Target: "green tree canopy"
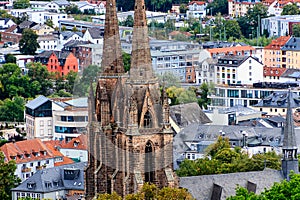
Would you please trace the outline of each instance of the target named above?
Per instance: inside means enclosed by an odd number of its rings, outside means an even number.
[[[5,57],[5,62],[8,63],[16,63],[16,57],[14,55],[10,54],[6,54]]]
[[[300,14],[300,11],[297,5],[295,4],[297,3],[292,3],[294,4],[286,4],[283,8],[281,15],[296,15]]]
[[[128,15],[126,19],[126,20],[119,24],[123,25],[121,26],[133,27],[134,23],[134,20],[132,15]]]
[[[209,146],[206,150],[207,155],[205,158],[194,160],[185,160],[181,163],[179,168],[176,172],[178,176],[187,176],[206,175],[211,174],[232,173],[237,172],[258,171],[262,170],[266,167],[274,169],[279,170],[281,166],[281,157],[274,152],[268,152],[264,154],[257,154],[250,157],[248,155],[245,151],[241,151],[241,147],[230,148],[229,138],[224,138],[220,136],[216,142]]]
[[[293,35],[296,37],[300,37],[300,24],[293,24],[292,29]]]
[[[29,29],[24,29],[22,33],[22,37],[19,43],[20,52],[23,54],[32,55],[34,55],[36,50],[40,47],[37,41],[38,36],[33,30]]]
[[[12,199],[10,190],[15,187],[21,182],[19,178],[17,178],[14,174],[17,167],[16,168],[16,163],[13,161],[5,162],[5,158],[3,152],[0,152],[0,172],[1,176],[0,185],[0,199]]]
[[[14,121],[23,122],[24,120],[24,116],[25,102],[23,98],[18,96],[17,96],[12,99],[12,100],[8,98],[1,102],[0,103],[0,121],[9,121],[13,122]]]
[[[212,11],[212,15],[215,15],[217,13],[221,13],[223,15],[228,14],[228,1],[226,0],[216,0],[212,1],[212,2],[208,4],[207,9],[209,9],[209,15]]]
[[[155,185],[146,183],[138,193],[126,195],[125,199],[128,200],[159,200],[193,200],[193,198],[190,193],[188,193],[185,189],[181,189],[166,187],[160,189]],[[119,200],[123,199],[119,196],[114,192],[115,193],[109,194],[102,194],[98,195],[97,200]]]
[[[24,9],[30,7],[30,3],[29,0],[17,0],[13,2],[13,8],[16,9]]]
[[[227,200],[271,200],[269,199],[278,200],[285,200],[285,199],[289,200],[293,200],[300,199],[300,174],[291,173],[290,176],[290,181],[288,181],[284,180],[279,183],[275,183],[270,189],[265,189],[265,191],[260,194],[255,194],[252,192],[248,192],[248,190],[242,187],[238,186],[236,190],[236,195],[231,197],[227,198]]]
[[[131,55],[125,52],[122,52],[122,56],[124,64],[124,68],[125,72],[128,72],[130,70],[131,60]]]

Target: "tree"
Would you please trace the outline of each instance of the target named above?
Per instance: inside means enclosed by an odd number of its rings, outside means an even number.
[[[24,120],[24,116],[25,102],[23,98],[18,96],[17,96],[12,99],[12,100],[8,98],[3,101],[0,105],[0,121],[14,121],[23,122]]]
[[[22,33],[22,37],[19,43],[20,52],[23,54],[32,55],[34,55],[36,50],[40,47],[37,41],[38,36],[33,30],[29,29],[24,29]]]
[[[32,95],[34,96],[38,94],[41,94],[47,96],[52,92],[50,90],[53,86],[52,82],[50,78],[50,74],[46,67],[39,63],[29,62],[26,66],[28,70],[28,76],[30,79],[31,85],[35,86],[32,89]]]
[[[223,22],[225,26],[225,30],[226,38],[233,37],[235,39],[240,39],[242,37],[242,33],[241,28],[239,25],[239,23],[235,20],[226,20]]]
[[[125,199],[128,200],[153,200],[157,199],[162,200],[192,200],[193,198],[189,192],[186,191],[188,190],[166,187],[160,189],[155,185],[153,184],[145,183],[139,192],[138,192],[134,194],[130,194],[126,195]],[[97,198],[97,200],[119,200],[123,199],[114,192],[111,194],[100,194]]]
[[[256,30],[260,21],[262,18],[266,18],[267,16],[268,11],[268,7],[262,4],[263,3],[257,3],[259,4],[255,4],[253,8],[250,8],[247,12],[246,16],[248,20],[250,26],[254,28],[253,29],[256,37]],[[246,37],[248,36],[246,35],[245,35]]]
[[[171,100],[171,105],[175,105],[183,103],[183,104],[186,103],[197,102],[197,100],[196,95],[194,91],[188,89],[188,90],[183,88],[179,88],[174,86],[172,86],[168,88],[167,87],[166,92],[168,96]]]
[[[275,183],[270,189],[266,189],[260,194],[255,194],[252,192],[248,192],[248,190],[242,187],[238,186],[236,189],[236,195],[234,196],[229,197],[228,200],[267,200],[272,199],[276,200],[293,199],[299,199],[300,197],[300,174],[291,173],[290,176],[290,181],[283,180],[279,183]]]
[[[122,52],[122,56],[124,64],[124,68],[125,72],[128,72],[130,70],[131,60],[131,55],[125,52]]]
[[[52,20],[49,18],[48,18],[45,23],[47,26],[54,28],[54,24]]]
[[[145,3],[147,8],[149,8],[149,10],[156,11],[160,11],[165,12],[169,10],[172,6],[172,0],[146,0]]]
[[[293,35],[296,37],[300,37],[300,24],[293,24],[292,29]]]
[[[228,14],[228,1],[226,0],[216,0],[212,1],[212,2],[208,4],[207,9],[209,9],[209,13],[212,13],[212,15],[216,15],[215,14],[220,12],[223,16],[224,15]]]
[[[178,88],[179,86],[180,88],[180,79],[171,72],[169,71],[167,72],[166,72],[162,75],[157,75],[160,85],[165,86],[163,87],[168,88],[174,86]]]
[[[68,6],[66,6],[65,11],[67,14],[81,14],[81,12],[77,5],[73,4],[72,4]]]
[[[297,5],[295,4],[297,3],[292,3],[294,4],[287,4],[284,6],[283,7],[281,15],[296,15],[300,14],[300,11]]]
[[[178,176],[188,176],[205,175],[212,174],[231,173],[238,172],[257,171],[262,170],[266,167],[278,170],[281,164],[281,157],[274,152],[268,152],[264,154],[258,154],[254,155],[250,158],[246,152],[242,151],[240,147],[231,148],[228,138],[220,136],[216,142],[209,146],[206,150],[206,156],[203,158],[191,161],[192,160],[185,160],[181,163],[179,168],[176,172]]]
[[[13,2],[13,8],[16,9],[24,9],[30,7],[30,3],[29,0],[17,0]]]
[[[199,88],[200,90],[200,98],[198,99],[198,103],[201,108],[204,109],[204,108],[207,109],[207,107],[210,103],[211,100],[208,98],[208,94],[213,92],[214,86],[214,84],[212,83],[202,83]]]
[[[128,15],[126,19],[126,20],[121,23],[122,26],[133,27],[134,23],[134,20],[132,15]]]
[[[135,1],[133,0],[125,0],[127,1],[121,0],[117,0],[116,2],[118,10],[121,11],[129,11],[134,9],[134,5]]]
[[[16,163],[13,161],[5,162],[5,158],[3,152],[0,152],[0,172],[1,176],[0,185],[0,199],[11,199],[11,192],[10,190],[15,187],[21,182],[20,179],[15,176],[14,173],[17,167],[16,168]]]
[[[181,4],[179,8],[181,14],[182,13],[186,13],[186,12],[188,9],[186,4]]]
[[[16,63],[16,57],[14,55],[10,54],[6,54],[5,57],[6,64],[7,63]]]

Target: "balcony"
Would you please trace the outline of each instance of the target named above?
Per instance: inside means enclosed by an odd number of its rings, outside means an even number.
[[[43,166],[36,166],[36,170],[42,170],[40,169],[46,168],[46,165],[41,165]]]
[[[27,167],[23,168],[22,169],[21,171],[22,173],[31,172],[31,168]]]

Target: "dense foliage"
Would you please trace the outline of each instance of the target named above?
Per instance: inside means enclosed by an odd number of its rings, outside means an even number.
[[[31,29],[24,29],[22,33],[22,37],[20,41],[19,40],[19,45],[20,51],[22,54],[29,55],[34,55],[37,49],[40,47],[38,42],[37,41],[38,35]]]
[[[242,187],[238,187],[236,190],[236,195],[228,198],[227,200],[271,200],[269,199],[277,200],[294,199],[292,200],[300,199],[300,174],[291,173],[290,177],[290,181],[288,181],[284,180],[279,183],[275,183],[270,189],[266,189],[265,191],[260,194],[255,194],[252,192],[248,192],[248,190]]]
[[[175,188],[165,187],[161,189],[157,188],[157,186],[153,184],[150,184],[146,183],[138,193],[134,194],[129,194],[124,198],[127,200],[193,200],[192,196],[184,189],[179,189]],[[102,194],[98,196],[97,200],[121,200],[122,198],[115,193],[111,193],[113,194]]]
[[[8,199],[12,199],[11,196],[11,192],[10,190],[15,187],[20,183],[20,179],[15,176],[14,173],[17,167],[14,161],[5,162],[5,158],[3,153],[1,151],[0,154],[0,172],[1,176],[0,183],[0,199],[4,199],[2,200]]]
[[[257,171],[262,170],[266,167],[274,169],[280,169],[281,165],[281,157],[274,152],[269,152],[262,154],[257,154],[250,157],[243,150],[242,152],[240,147],[236,147],[233,149],[230,148],[229,139],[225,138],[219,137],[216,143],[210,145],[207,149],[207,156],[204,158],[195,160],[195,161],[185,159],[180,165],[180,168],[176,172],[178,176],[190,176],[205,175],[214,174],[231,173],[238,172]]]

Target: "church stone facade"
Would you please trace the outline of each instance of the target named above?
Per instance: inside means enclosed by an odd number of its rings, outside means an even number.
[[[87,199],[92,199],[98,193],[110,193],[114,191],[123,197],[127,194],[137,192],[146,182],[153,183],[160,187],[168,186],[175,187],[178,185],[176,176],[173,170],[173,155],[172,151],[173,143],[173,133],[169,121],[169,110],[168,99],[164,90],[159,84],[157,79],[153,73],[148,37],[144,0],[135,0],[135,6],[134,25],[133,32],[131,66],[129,73],[125,73],[124,70],[120,42],[118,22],[116,12],[116,4],[115,0],[107,0],[106,12],[102,69],[97,85],[96,92],[90,91],[89,102],[89,119],[90,121],[88,131],[89,160],[85,175],[85,190]]]

